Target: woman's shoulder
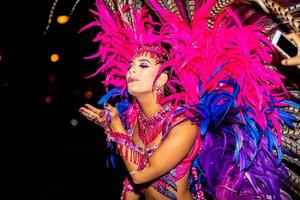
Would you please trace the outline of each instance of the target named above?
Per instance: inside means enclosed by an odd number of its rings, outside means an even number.
[[[181,105],[177,105],[170,114],[168,118],[166,118],[166,120],[164,124],[165,128],[164,129],[164,135],[165,135],[172,131],[176,127],[181,129],[181,130],[185,128],[188,129],[192,127],[196,128],[196,126],[192,121],[186,114],[183,108],[185,107]]]

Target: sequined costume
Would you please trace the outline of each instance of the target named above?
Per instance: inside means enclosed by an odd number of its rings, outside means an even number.
[[[147,159],[154,153],[166,137],[170,130],[176,122],[171,114],[171,105],[166,103],[159,112],[153,115],[152,119],[148,119],[139,111],[137,117],[142,116],[144,122],[140,122],[140,124],[149,125],[154,118],[154,126],[162,121],[162,126],[156,134],[151,136],[150,143],[142,142],[147,144],[146,148],[139,147],[132,143],[131,150],[134,150],[129,152],[125,155],[120,155],[125,157],[136,164],[139,170],[143,170],[143,169],[147,163]],[[136,188],[132,186],[133,184],[127,176],[123,183],[124,187],[123,191],[123,195],[125,191],[130,192],[143,193],[147,187],[152,187],[159,192],[164,195],[172,199],[176,199],[176,196],[167,188],[170,187],[175,191],[177,191],[176,182],[184,177],[190,170],[192,162],[198,153],[201,147],[201,141],[199,136],[196,140],[191,152],[177,165],[167,173],[160,177],[154,180],[150,185],[144,186],[140,186]],[[160,142],[152,146],[148,146],[160,133],[162,137]],[[130,138],[133,132],[132,128],[132,124],[127,123],[126,130]],[[127,118],[125,113],[124,124],[126,124],[126,121],[132,121]],[[122,142],[119,141],[119,149],[121,148]]]

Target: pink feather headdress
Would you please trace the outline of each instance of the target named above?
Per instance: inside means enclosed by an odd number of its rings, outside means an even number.
[[[100,43],[97,53],[86,58],[99,58],[101,65],[96,72],[88,77],[94,76],[100,73],[104,73],[106,78],[103,83],[107,90],[110,86],[121,89],[123,93],[126,89],[126,82],[125,78],[129,63],[137,53],[138,49],[145,45],[152,45],[159,46],[162,42],[170,45],[170,60],[161,66],[160,72],[168,68],[177,76],[170,76],[166,85],[172,93],[161,102],[173,101],[178,102],[183,100],[187,106],[199,102],[200,95],[207,91],[211,91],[218,88],[227,88],[219,84],[221,80],[226,80],[230,77],[242,87],[237,99],[238,106],[249,105],[255,114],[250,113],[263,128],[267,127],[267,117],[270,117],[277,130],[277,134],[280,135],[279,121],[274,114],[266,116],[268,109],[268,102],[281,102],[286,92],[285,88],[282,82],[283,76],[265,66],[272,61],[273,48],[260,27],[254,25],[242,26],[240,21],[233,11],[229,8],[215,19],[215,26],[211,31],[207,26],[207,21],[210,17],[210,11],[215,1],[207,1],[195,10],[193,20],[189,22],[183,18],[162,8],[156,1],[149,1],[156,14],[162,18],[161,23],[153,20],[150,13],[144,8],[138,9],[133,6],[126,6],[112,10],[102,0],[96,0],[97,11],[91,11],[97,16],[96,20],[83,28],[83,30],[91,27],[98,26],[100,31],[93,40]],[[230,27],[226,25],[226,21],[230,22]],[[180,93],[177,87],[181,88]],[[198,87],[201,82],[201,88]]]
[[[142,50],[142,46],[146,45],[151,46],[151,45],[160,46],[160,44],[165,37],[158,31],[161,25],[160,23],[153,20],[147,9],[143,7],[139,10],[136,8],[128,5],[113,11],[101,0],[97,0],[96,3],[97,11],[90,11],[95,14],[97,18],[91,23],[84,27],[82,30],[92,27],[99,27],[100,31],[92,41],[100,43],[97,53],[85,58],[89,59],[98,57],[101,65],[93,74],[87,77],[92,77],[100,73],[104,73],[106,77],[103,83],[107,90],[109,86],[126,90],[126,82],[125,78],[129,63],[138,52]]]
[[[293,117],[281,111],[279,107],[288,105],[292,102],[285,101],[287,92],[282,81],[284,77],[268,67],[272,60],[273,48],[261,27],[254,25],[244,26],[233,10],[228,7],[221,13],[216,16],[212,16],[211,11],[217,0],[200,0],[189,6],[194,8],[193,15],[182,15],[185,9],[181,1],[174,1],[178,8],[175,13],[162,6],[164,2],[152,0],[146,0],[148,4],[159,19],[160,23],[156,22],[145,8],[139,9],[133,6],[114,7],[112,10],[104,1],[96,0],[97,11],[92,11],[97,17],[95,21],[83,28],[99,27],[100,31],[93,40],[100,43],[98,53],[87,58],[99,58],[101,66],[89,78],[100,73],[105,74],[104,86],[108,89],[116,88],[118,92],[110,90],[99,102],[104,102],[115,93],[126,91],[126,75],[130,61],[137,55],[144,51],[149,52],[149,46],[155,47],[150,52],[156,54],[164,54],[163,44],[167,44],[169,48],[169,59],[162,64],[159,73],[168,69],[169,79],[166,85],[170,93],[161,103],[172,101],[175,109],[180,101],[181,103],[179,111],[186,111],[187,118],[194,119],[199,126],[202,135],[210,131],[221,132],[222,140],[224,135],[234,136],[235,146],[234,158],[239,163],[239,171],[236,176],[242,184],[245,170],[249,168],[255,160],[256,156],[265,150],[265,144],[269,146],[267,150],[270,154],[275,148],[279,164],[281,160],[281,123],[291,121]],[[126,108],[135,106],[127,101]],[[213,21],[214,26],[208,26],[209,19]],[[269,176],[264,179],[269,181]],[[227,175],[224,180],[231,176]]]
[[[268,103],[273,102],[277,105],[286,97],[287,92],[283,83],[284,76],[265,66],[271,63],[274,50],[269,40],[263,33],[262,28],[254,25],[242,26],[241,22],[232,10],[229,8],[216,19],[214,28],[211,31],[207,26],[207,21],[210,16],[209,15],[212,1],[195,11],[192,23],[187,23],[176,14],[163,11],[159,15],[165,17],[164,27],[162,29],[169,34],[168,44],[172,44],[170,55],[171,59],[166,66],[171,66],[177,76],[177,80],[169,80],[177,83],[185,92],[178,93],[173,89],[172,94],[164,100],[177,100],[184,99],[186,104],[189,105],[197,103],[201,95],[205,92],[220,89],[231,90],[230,86],[219,82],[225,80],[232,79],[236,81],[240,88],[240,92],[237,98],[237,106],[250,106],[254,113],[249,113],[264,130],[267,126],[267,118],[270,118],[276,129],[276,133],[280,136],[280,120],[274,117],[280,115],[275,111],[269,112],[270,108]],[[230,27],[225,23],[230,20]],[[202,85],[199,89],[199,81]],[[231,24],[233,20],[236,24]]]

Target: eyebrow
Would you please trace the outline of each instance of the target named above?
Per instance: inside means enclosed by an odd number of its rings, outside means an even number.
[[[144,61],[150,63],[148,64],[152,64],[146,59],[139,59],[139,63],[140,62]]]

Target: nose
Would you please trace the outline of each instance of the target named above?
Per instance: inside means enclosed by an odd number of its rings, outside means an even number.
[[[136,73],[136,68],[135,70],[134,66],[131,66],[129,70],[129,73]]]

